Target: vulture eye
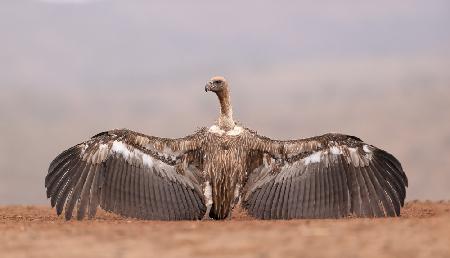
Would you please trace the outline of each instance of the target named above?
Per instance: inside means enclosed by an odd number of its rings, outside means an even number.
[[[216,80],[215,82],[214,80],[214,84],[220,84],[222,82],[220,80]]]

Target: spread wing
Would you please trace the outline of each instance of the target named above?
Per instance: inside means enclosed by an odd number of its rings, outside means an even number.
[[[77,219],[83,219],[87,213],[90,218],[94,217],[98,206],[106,210],[125,216],[143,219],[178,220],[202,218],[206,210],[200,185],[202,181],[199,167],[201,163],[199,147],[201,143],[202,130],[188,137],[174,140],[147,136],[127,130],[113,130],[96,135],[89,140],[73,147],[65,151],[55,158],[50,165],[45,181],[45,185],[47,189],[47,197],[51,199],[52,207],[56,206],[58,216],[65,210],[65,216],[67,220],[71,219],[75,206]]]
[[[272,141],[266,138],[260,137],[261,146],[278,146],[282,150],[284,158],[280,160],[269,154],[253,155],[253,166],[246,187],[243,204],[250,214],[258,218],[271,219],[312,218],[337,218],[352,215],[363,217],[372,217],[395,216],[400,215],[400,208],[404,203],[407,178],[398,160],[390,154],[371,145],[366,144],[356,137],[337,134],[328,134],[321,136],[302,140],[290,141]]]

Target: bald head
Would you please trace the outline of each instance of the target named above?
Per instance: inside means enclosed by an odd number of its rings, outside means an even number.
[[[215,92],[217,93],[222,91],[228,88],[228,84],[224,77],[220,76],[214,76],[207,82],[205,86],[205,90],[206,92],[209,91]]]

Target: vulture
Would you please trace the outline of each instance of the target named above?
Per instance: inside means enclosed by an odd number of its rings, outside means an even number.
[[[151,136],[125,129],[116,129],[100,133],[87,140],[64,151],[51,162],[45,180],[46,194],[59,216],[64,212],[66,221],[75,216],[79,220],[95,217],[98,206],[107,211],[127,217],[150,220],[178,220],[223,219],[229,218],[234,207],[239,204],[248,215],[260,219],[296,219],[399,216],[404,203],[408,181],[400,163],[394,156],[353,136],[331,133],[316,137],[294,140],[273,140],[260,135],[236,122],[233,118],[228,82],[222,77],[215,76],[205,84],[205,91],[216,93],[220,103],[220,114],[217,121],[210,127],[205,127],[186,137],[174,139]]]

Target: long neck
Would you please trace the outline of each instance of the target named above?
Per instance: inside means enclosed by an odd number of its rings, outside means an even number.
[[[233,119],[232,109],[228,87],[227,87],[222,90],[223,91],[217,92],[217,93],[220,103],[220,109],[221,113],[219,119],[219,127],[224,130],[229,130],[235,127],[235,123]]]

